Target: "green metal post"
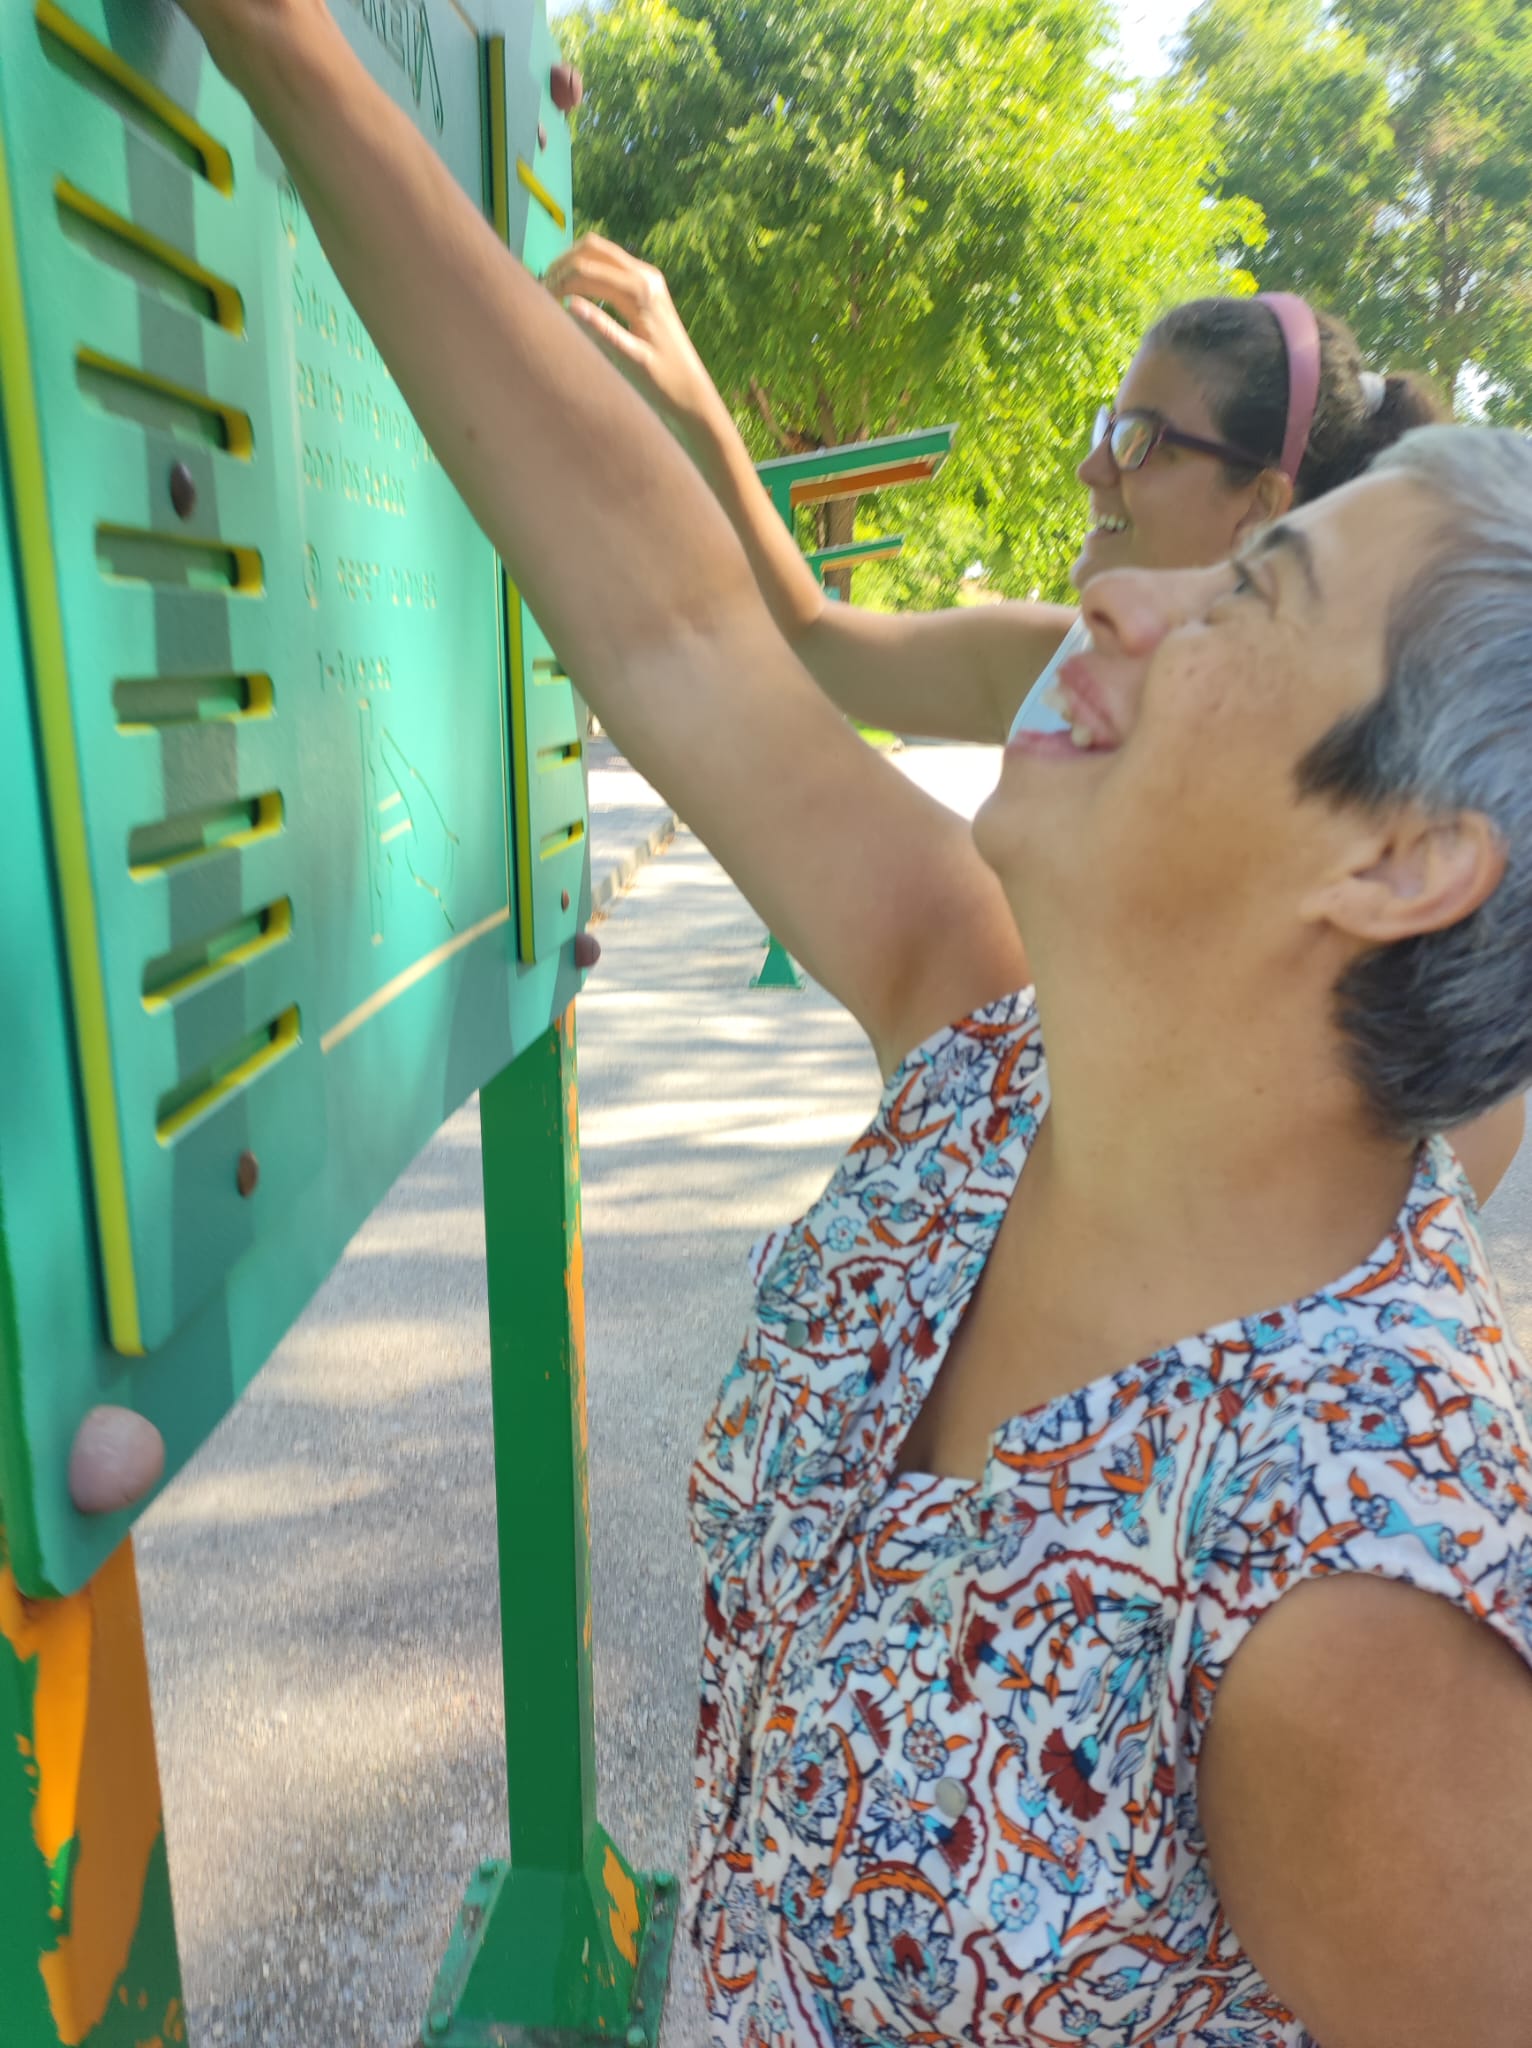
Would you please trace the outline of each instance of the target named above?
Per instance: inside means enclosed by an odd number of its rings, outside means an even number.
[[[750,983],[751,988],[785,988],[801,991],[805,985],[805,980],[795,961],[775,935],[768,931],[766,935],[766,954],[759,970]],[[794,518],[791,497],[791,479],[785,476],[781,481],[767,484],[773,506],[786,525],[790,533],[794,533]]]
[[[751,980],[751,988],[786,988],[802,990],[805,985],[804,977],[789,953],[775,935],[769,932],[766,936],[767,951],[759,971]]]
[[[762,466],[761,475],[774,509],[788,527],[790,532],[794,530],[792,499],[792,480],[790,475],[768,481]]]
[[[812,494],[806,501],[817,502],[929,479],[942,466],[950,452],[956,429],[951,425],[768,460],[757,466],[757,473],[778,515],[794,534],[794,490]],[[803,989],[804,977],[776,936],[766,933],[766,955],[751,987]],[[808,558],[818,575],[828,566],[846,564],[899,552],[903,544],[902,535],[853,543],[815,553]]]
[[[573,1009],[481,1093],[511,1856],[509,1865],[486,1862],[472,1885],[439,1976],[422,2038],[437,2048],[531,2048],[618,2041],[640,2048],[657,2041],[676,1913],[673,1878],[633,1872],[597,1822],[592,1688],[584,1317]]]
[[[6,2048],[174,2048],[187,2040],[165,1848],[147,1671],[132,1547],[125,1542],[83,1590],[65,1599],[32,1602],[18,1593],[0,1528],[0,1985],[4,1986]]]

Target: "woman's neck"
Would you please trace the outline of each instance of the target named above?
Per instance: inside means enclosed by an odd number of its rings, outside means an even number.
[[[1318,1290],[1363,1260],[1384,1239],[1407,1194],[1413,1170],[1413,1147],[1380,1134],[1337,1054],[1331,1027],[1305,1034],[1295,1028],[1297,1004],[1279,997],[1249,1008],[1242,1023],[1187,1002],[1173,1019],[1153,1017],[1143,996],[1093,1002],[1079,1019],[1044,992],[1039,998],[1050,1081],[1050,1113],[1027,1177],[1028,1236],[1038,1245],[1091,1241],[1131,1293],[1158,1300],[1175,1337]]]

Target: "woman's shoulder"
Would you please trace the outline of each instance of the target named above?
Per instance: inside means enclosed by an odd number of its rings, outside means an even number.
[[[880,1103],[880,1114],[916,1099],[931,1106],[963,1106],[973,1099],[973,1087],[982,1077],[987,1088],[1013,1084],[1019,1066],[1029,1073],[1042,1071],[1043,1053],[1034,989],[1029,987],[1008,993],[957,1020],[942,1025],[904,1055],[887,1079]]]
[[[961,1203],[964,1192],[1012,1185],[1047,1104],[1046,1070],[1033,990],[1028,988],[1008,994],[935,1031],[905,1055],[888,1078],[870,1123],[851,1144],[817,1201],[792,1226],[773,1232],[753,1249],[749,1263],[757,1285],[784,1251],[796,1245],[829,1267],[835,1251],[867,1250],[869,1235],[880,1256],[897,1256],[928,1240],[929,1218]]]
[[[1236,1391],[1203,1410],[1193,1552],[1212,1665],[1224,1664],[1254,1621],[1298,1585],[1344,1574],[1391,1581],[1431,1592],[1491,1626],[1532,1663],[1532,1376],[1511,1332],[1477,1229],[1466,1184],[1446,1148],[1432,1143],[1389,1239],[1343,1282],[1251,1327],[1253,1358]]]

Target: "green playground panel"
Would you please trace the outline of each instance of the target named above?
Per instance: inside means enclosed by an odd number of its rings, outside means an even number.
[[[588,864],[583,750],[586,716],[548,642],[526,605],[519,604],[511,622],[515,649],[513,704],[517,729],[524,743],[526,800],[518,808],[517,866],[521,955],[523,961],[542,962],[564,944],[577,922],[576,908]]]
[[[766,460],[755,467],[780,517],[792,530],[794,510],[801,504],[818,502],[931,479],[947,461],[957,431],[953,424],[855,443],[844,444]]]
[[[840,544],[809,553],[806,557],[809,567],[821,578],[827,571],[844,567],[855,567],[869,562],[896,557],[903,551],[905,540],[903,535],[873,537]]]
[[[542,963],[567,943],[581,919],[588,857],[584,759],[585,710],[530,609],[512,591],[509,606],[510,661],[520,959]],[[489,149],[492,216],[530,270],[539,277],[570,240],[571,166],[569,126],[552,104],[548,82],[559,52],[540,12],[532,24],[530,59],[512,58],[496,37],[490,43]],[[530,140],[527,150],[516,147],[516,136]]]
[[[12,853],[0,966],[0,1487],[17,1579],[35,1594],[78,1588],[119,1542],[131,1515],[85,1522],[67,1500],[68,1450],[83,1413],[104,1400],[137,1408],[162,1430],[172,1476],[230,1408],[386,1189],[454,1107],[542,1035],[579,986],[568,944],[589,906],[582,710],[560,665],[433,456],[332,271],[275,152],[176,11],[131,0],[19,0],[0,11],[0,789]],[[534,269],[569,240],[569,129],[548,95],[552,36],[532,0],[336,0],[352,45]]]

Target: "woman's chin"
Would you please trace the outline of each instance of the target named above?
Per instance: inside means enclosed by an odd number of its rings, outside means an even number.
[[[1107,570],[1133,566],[1132,531],[1114,533],[1095,528],[1086,537],[1069,573],[1072,585],[1079,592],[1093,576]]]

